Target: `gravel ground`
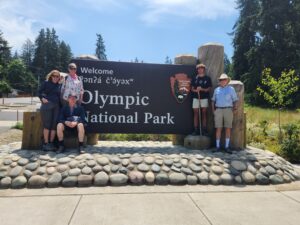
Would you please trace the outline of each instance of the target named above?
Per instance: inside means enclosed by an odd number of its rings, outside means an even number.
[[[22,131],[17,129],[11,129],[5,132],[1,132],[0,135],[0,145],[6,145],[13,142],[21,142],[22,140]]]

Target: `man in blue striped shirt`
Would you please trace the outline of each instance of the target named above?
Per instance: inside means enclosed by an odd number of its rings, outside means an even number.
[[[228,85],[230,78],[225,74],[221,74],[219,81],[219,86],[214,91],[212,99],[212,110],[214,114],[214,118],[216,131],[216,147],[219,152],[220,146],[221,132],[223,127],[225,127],[225,150],[227,153],[231,153],[229,148],[233,116],[234,111],[236,111],[238,98],[234,88]]]

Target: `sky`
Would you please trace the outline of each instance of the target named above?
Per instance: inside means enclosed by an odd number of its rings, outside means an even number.
[[[150,63],[164,63],[167,55],[173,60],[179,54],[190,54],[197,56],[198,48],[205,43],[212,42],[220,43],[224,46],[226,54],[231,57],[233,53],[232,42],[232,36],[228,35],[238,17],[235,0],[116,0],[4,0],[0,0],[0,29],[4,37],[12,48],[13,53],[16,49],[19,53],[24,41],[29,38],[33,42],[42,28],[54,28],[59,38],[69,44],[75,57],[84,54],[95,54],[96,33],[101,34],[104,40],[108,60],[117,61],[132,61],[137,57],[139,61]]]

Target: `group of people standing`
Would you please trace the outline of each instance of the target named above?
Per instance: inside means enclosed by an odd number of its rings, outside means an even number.
[[[214,120],[216,131],[216,151],[220,151],[221,147],[220,143],[222,128],[225,127],[225,151],[228,153],[232,153],[230,149],[230,140],[233,117],[234,112],[237,110],[237,104],[238,98],[236,93],[233,87],[228,85],[231,79],[225,74],[221,74],[219,78],[219,85],[214,91],[213,95],[211,99],[211,108],[214,116]],[[196,66],[197,74],[192,80],[191,84],[192,88],[191,87],[192,96],[193,100],[192,105],[194,116],[193,120],[194,124],[194,131],[191,135],[199,135],[200,133],[206,135],[208,134],[207,127],[207,110],[209,106],[209,101],[210,93],[212,86],[211,78],[206,75],[206,66],[203,64],[199,64]],[[201,110],[200,115],[199,110]],[[199,126],[200,123],[202,127]],[[199,114],[202,118],[200,118]]]
[[[46,80],[42,84],[39,90],[39,97],[41,101],[41,105],[40,110],[43,127],[43,137],[44,139],[43,150],[50,151],[58,150],[58,152],[63,152],[65,148],[64,145],[64,135],[65,131],[72,132],[77,132],[79,145],[77,150],[81,153],[84,153],[84,145],[83,145],[85,133],[85,128],[86,123],[85,118],[85,112],[81,104],[84,90],[82,80],[76,75],[77,65],[71,62],[68,66],[68,75],[64,78],[58,70],[53,70],[46,76]],[[54,143],[57,134],[58,144],[56,147]]]

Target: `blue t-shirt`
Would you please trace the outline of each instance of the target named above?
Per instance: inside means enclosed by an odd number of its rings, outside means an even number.
[[[220,86],[215,89],[214,92],[212,99],[215,103],[215,106],[218,107],[233,107],[233,103],[239,100],[238,99],[238,98],[234,88],[232,86],[226,85],[228,86],[222,87]]]

